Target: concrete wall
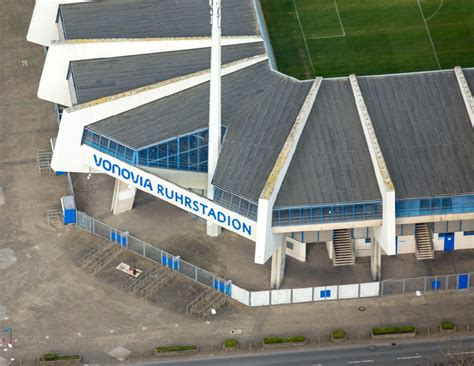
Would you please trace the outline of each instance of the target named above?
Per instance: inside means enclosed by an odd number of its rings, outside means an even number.
[[[307,244],[291,238],[286,238],[286,244],[287,246],[286,251],[286,255],[287,255],[298,260],[302,262],[306,262],[306,248]]]

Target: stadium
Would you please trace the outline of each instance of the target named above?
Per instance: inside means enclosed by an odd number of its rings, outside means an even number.
[[[133,209],[137,189],[206,220],[207,235],[217,237],[224,228],[254,243],[254,262],[262,265],[271,260],[271,288],[279,288],[284,279],[286,256],[305,261],[306,245],[324,245],[334,266],[354,266],[358,257],[369,257],[373,281],[382,279],[381,257],[412,253],[419,260],[433,260],[435,251],[450,252],[474,247],[474,69],[456,66],[440,70],[364,76],[313,77],[301,81],[277,70],[282,56],[272,48],[273,33],[270,38],[260,2],[251,0],[230,0],[214,1],[211,14],[208,0],[121,0],[117,1],[37,0],[27,38],[45,48],[45,62],[37,96],[54,104],[59,126],[57,137],[52,140],[53,158],[50,166],[57,173],[106,174],[116,179],[111,208],[115,216]],[[307,73],[292,73],[304,77]]]

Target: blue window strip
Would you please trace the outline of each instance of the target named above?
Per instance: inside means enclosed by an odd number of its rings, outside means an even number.
[[[404,217],[428,215],[450,214],[455,213],[465,213],[474,212],[474,195],[462,195],[458,196],[449,196],[426,198],[421,199],[399,200],[396,201],[396,217]]]
[[[320,206],[297,208],[278,208],[273,210],[273,226],[284,226],[327,223],[338,222],[367,220],[378,219],[382,218],[382,202],[366,202],[364,203],[357,203],[346,205]]]
[[[464,236],[474,236],[474,231],[465,231],[464,234]]]
[[[228,192],[217,187],[214,187],[214,197],[213,201],[228,209],[241,215],[249,218],[253,220],[257,220],[257,205],[254,203],[232,194],[233,193]]]

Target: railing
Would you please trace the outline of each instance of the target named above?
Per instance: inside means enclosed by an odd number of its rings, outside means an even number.
[[[370,297],[378,297],[391,295],[412,294],[421,295],[422,293],[435,292],[466,290],[474,288],[474,273],[470,273],[435,276],[375,282],[301,288],[259,291],[253,291],[251,292],[233,285],[232,288],[232,298],[250,307],[301,303],[348,299],[354,299]]]
[[[277,208],[273,210],[273,226],[284,226],[301,225],[343,222],[382,219],[382,202],[365,202],[363,203],[357,203],[346,205],[339,205],[317,206],[297,208]]]
[[[474,195],[464,195],[462,196],[451,196],[419,199],[399,200],[396,201],[396,217],[424,216],[429,215],[464,213],[474,212]]]
[[[97,220],[80,211],[76,211],[76,225],[80,228],[103,238],[114,242],[122,247],[161,265],[166,267],[204,286],[215,290],[229,296],[231,295],[231,282],[216,276],[183,260],[178,256],[174,256],[167,252],[144,242],[128,234],[128,232],[121,231]]]
[[[214,197],[213,201],[218,204],[225,208],[249,218],[255,221],[257,220],[257,214],[258,208],[256,204],[217,187],[215,187]]]

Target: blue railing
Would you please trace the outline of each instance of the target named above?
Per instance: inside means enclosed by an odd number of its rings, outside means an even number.
[[[278,208],[273,210],[273,226],[279,226],[302,225],[355,221],[381,219],[382,217],[382,203],[378,201],[369,202],[340,205],[329,205],[308,207],[296,208]]]
[[[225,208],[249,218],[255,221],[257,220],[257,212],[258,208],[256,204],[217,187],[214,187],[214,197],[213,201]]]
[[[208,129],[204,129],[191,134],[185,135],[147,147],[138,151],[138,164],[144,166],[172,169],[181,170],[203,172],[208,172]]]
[[[82,143],[116,158],[129,164],[136,164],[137,159],[137,155],[136,151],[117,142],[107,137],[101,135],[93,131],[86,128],[83,135]]]
[[[396,217],[424,216],[429,215],[464,213],[474,212],[474,195],[465,195],[461,196],[451,196],[428,198],[419,199],[399,200],[396,201]]]

